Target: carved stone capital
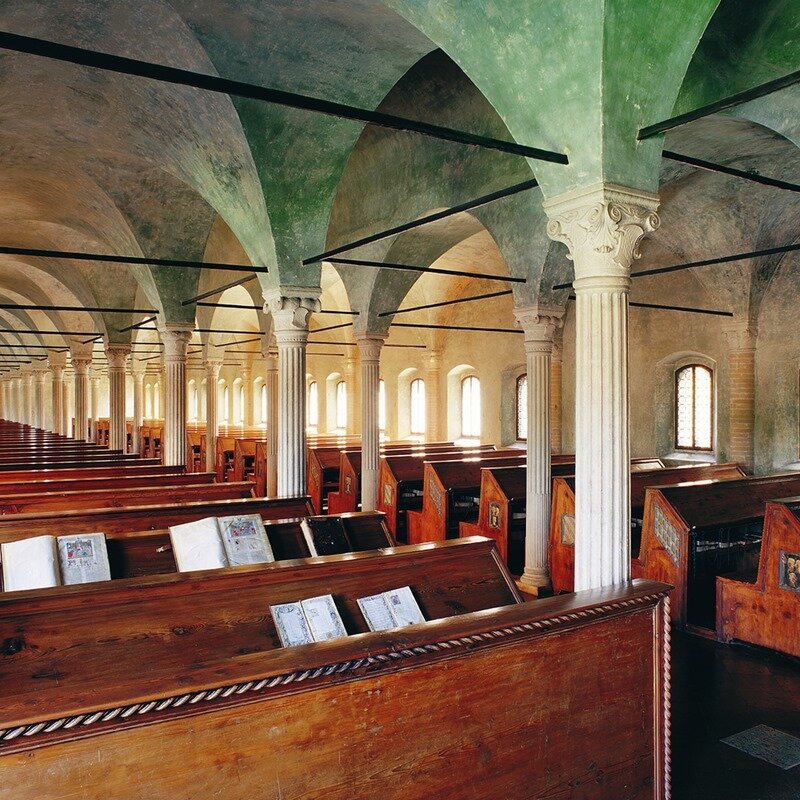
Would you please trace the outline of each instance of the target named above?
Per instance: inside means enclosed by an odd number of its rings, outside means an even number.
[[[360,358],[362,365],[366,362],[379,362],[381,350],[385,341],[386,336],[374,333],[356,334],[356,339]]]
[[[525,350],[530,353],[536,352],[551,353],[555,334],[564,314],[564,309],[559,306],[536,305],[514,309],[517,326],[523,330],[525,335]]]
[[[71,360],[72,366],[76,376],[85,376],[88,378],[90,369],[92,364],[92,358],[83,356],[73,356]]]
[[[564,194],[544,202],[543,207],[549,218],[547,233],[553,240],[565,243],[569,249],[569,258],[574,261],[576,282],[588,278],[610,277],[629,278],[631,265],[640,255],[638,248],[643,237],[659,227],[660,221],[656,211],[660,199],[655,195],[634,189],[601,183]]]
[[[319,299],[321,292],[320,287],[279,287],[264,292],[265,305],[264,311],[272,316],[276,339],[281,342],[290,340],[293,333],[308,334],[308,318],[311,313],[319,311],[321,307]]]
[[[164,363],[186,363],[188,347],[194,330],[194,323],[164,323],[158,328],[161,341],[164,345],[163,356]]]
[[[723,326],[723,332],[730,350],[743,352],[754,351],[756,347],[757,332],[757,327],[754,323],[747,321],[738,321],[729,323]]]
[[[105,349],[108,363],[109,371],[118,371],[125,372],[126,361],[131,351],[131,346],[126,343],[107,343]]]
[[[216,381],[218,380],[221,368],[223,364],[222,359],[207,358],[205,362],[205,369],[207,378]]]

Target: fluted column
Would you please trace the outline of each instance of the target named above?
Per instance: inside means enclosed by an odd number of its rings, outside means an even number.
[[[73,433],[70,428],[70,398],[73,396],[72,387],[69,380],[65,379],[62,388],[62,433],[66,436],[72,436]]]
[[[219,376],[222,365],[222,359],[207,359],[205,363],[206,379],[206,472],[216,472],[216,440],[218,432],[218,424],[219,414],[218,405],[219,389],[218,384]]]
[[[631,266],[643,236],[658,227],[658,197],[646,192],[605,184],[600,184],[564,194],[543,203],[549,218],[548,235],[568,245],[575,269],[576,319],[576,493],[575,590],[598,588],[630,579],[630,457],[628,391],[628,301]]]
[[[729,348],[729,372],[730,390],[729,403],[730,445],[729,458],[743,465],[747,471],[752,472],[754,465],[755,393],[755,358],[757,331],[756,325],[746,321],[727,324],[723,329]]]
[[[75,396],[74,407],[75,427],[72,433],[73,437],[76,441],[85,441],[88,437],[88,431],[87,427],[89,412],[89,372],[92,362],[91,356],[78,355],[71,358],[74,371],[74,388]]]
[[[63,377],[64,365],[56,363],[52,363],[50,368],[52,372],[52,403],[53,429],[55,433],[63,434]]]
[[[126,362],[130,352],[130,345],[126,343],[107,343],[106,348],[106,354],[108,362],[109,384],[109,448],[125,451],[127,442],[126,421]]]
[[[361,476],[361,506],[363,511],[373,511],[376,505],[379,463],[380,435],[379,424],[379,401],[380,353],[386,336],[376,334],[356,334],[361,366],[361,445],[362,453]]]
[[[97,375],[90,375],[90,413],[91,423],[88,438],[89,442],[97,443],[97,435],[99,412],[99,391],[100,377]]]
[[[161,339],[164,345],[165,396],[164,422],[163,463],[167,465],[186,465],[187,461],[186,447],[187,399],[186,372],[188,346],[194,327],[194,323],[167,323],[159,328]]]
[[[14,413],[15,413],[14,420],[20,423],[24,423],[23,391],[22,384],[23,382],[21,377],[18,377],[13,380],[12,384]]]
[[[562,405],[562,380],[563,348],[562,339],[557,329],[553,342],[553,348],[550,363],[550,428],[551,454],[561,454],[563,446]]]
[[[443,439],[440,426],[441,410],[441,385],[442,351],[438,349],[434,349],[428,354],[425,372],[426,432],[426,441],[433,442]]]
[[[551,498],[551,462],[550,401],[551,356],[554,332],[563,311],[561,307],[538,305],[515,309],[517,324],[524,330],[527,371],[527,443],[525,566],[519,583],[528,592],[534,593],[550,584],[547,560]]]
[[[144,371],[140,369],[132,370],[131,372],[133,381],[133,411],[132,434],[132,451],[135,453],[141,453],[141,429],[144,419],[144,404],[143,389]]]
[[[270,498],[277,497],[278,487],[277,475],[278,471],[278,430],[279,426],[278,417],[279,394],[278,383],[278,350],[270,347],[266,361],[267,413],[267,477],[266,496]]]
[[[34,425],[33,414],[33,373],[29,369],[22,372],[22,399],[23,417],[22,422],[28,425]]]
[[[278,356],[278,497],[300,496],[306,494],[306,444],[305,425],[306,389],[305,385],[306,353],[309,314],[320,309],[318,287],[286,287],[264,293],[266,304],[265,310],[272,314]]]
[[[242,401],[243,405],[242,414],[243,425],[248,428],[252,428],[254,423],[253,406],[253,398],[252,369],[250,364],[246,364],[241,367],[241,375],[243,392],[242,393]]]
[[[45,399],[45,384],[47,372],[45,368],[37,368],[34,372],[34,425],[41,429],[45,429],[46,425],[46,419],[45,410],[46,406]]]

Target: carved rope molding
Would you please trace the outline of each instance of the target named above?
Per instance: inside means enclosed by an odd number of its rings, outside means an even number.
[[[38,735],[77,730],[100,723],[138,719],[145,715],[213,701],[221,702],[232,697],[331,676],[352,673],[364,666],[383,667],[408,659],[436,653],[443,654],[458,648],[473,649],[496,640],[532,633],[541,633],[582,621],[637,607],[657,603],[665,599],[665,594],[657,593],[585,609],[542,620],[497,629],[472,635],[374,655],[311,669],[299,670],[275,676],[124,706],[0,730],[0,743],[10,742],[21,737],[31,740]]]

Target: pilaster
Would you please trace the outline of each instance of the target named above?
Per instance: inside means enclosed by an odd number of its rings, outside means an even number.
[[[609,184],[599,184],[561,195],[543,203],[550,220],[547,228],[548,236],[567,245],[575,267],[576,321],[576,495],[575,590],[598,588],[630,579],[630,462],[628,384],[628,300],[631,264],[640,254],[638,248],[643,236],[659,227],[657,195]]]
[[[747,470],[752,472],[754,464],[755,396],[755,358],[757,334],[757,327],[749,321],[736,321],[723,326],[723,332],[728,345],[729,377],[730,387],[729,391],[730,459],[739,463]]]

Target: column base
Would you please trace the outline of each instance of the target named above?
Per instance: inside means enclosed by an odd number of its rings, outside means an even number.
[[[551,583],[548,573],[524,573],[515,582],[519,590],[525,594],[536,596],[552,594]]]

